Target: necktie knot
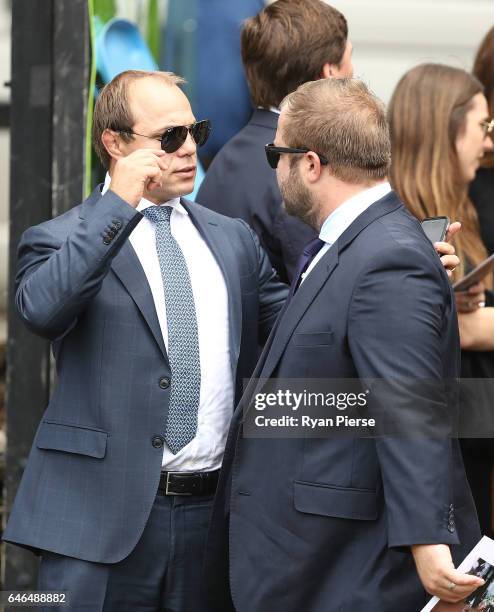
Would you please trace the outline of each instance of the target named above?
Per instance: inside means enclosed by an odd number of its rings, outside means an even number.
[[[173,210],[171,206],[161,205],[162,206],[155,205],[148,207],[142,211],[143,215],[155,224],[164,223],[170,224],[170,220],[172,211]]]
[[[322,247],[324,246],[325,242],[318,238],[317,238],[307,244],[303,251],[303,255],[307,258],[311,258],[315,256]]]

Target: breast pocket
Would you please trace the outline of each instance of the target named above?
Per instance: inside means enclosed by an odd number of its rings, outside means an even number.
[[[320,332],[298,333],[294,334],[294,339],[293,341],[295,346],[304,347],[311,347],[326,346],[330,345],[334,343],[334,334],[331,330],[326,332]]]

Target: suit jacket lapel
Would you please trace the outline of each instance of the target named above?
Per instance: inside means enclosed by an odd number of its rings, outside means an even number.
[[[220,225],[206,217],[200,205],[186,200],[182,198],[181,202],[188,212],[192,221],[208,245],[222,272],[226,285],[228,296],[229,330],[230,358],[233,380],[235,380],[240,347],[242,328],[242,305],[240,281],[237,267],[235,263],[238,257],[234,251],[233,246],[227,232],[224,231]]]
[[[263,367],[259,374],[260,378],[267,378],[271,375],[277,364],[296,326],[306,311],[338,264],[338,253],[337,244],[334,244],[322,258],[310,273],[298,289],[279,319],[275,336]]]
[[[153,298],[146,276],[138,257],[133,248],[128,238],[112,262],[111,267],[133,299],[149,327],[165,358],[168,362],[168,358]]]
[[[338,265],[338,252],[336,242],[321,259],[281,312],[269,337],[253,375],[239,403],[234,416],[235,422],[243,421],[251,406],[251,399],[256,393],[260,392],[265,383],[272,375],[296,326],[328,278]]]
[[[111,267],[133,299],[150,329],[164,357],[168,363],[168,358],[152,294],[144,271],[129,239],[127,239],[112,262]],[[83,220],[94,211],[94,206],[101,197],[101,183],[94,190],[87,200],[82,204],[79,215]]]
[[[403,206],[393,191],[392,191],[365,210],[345,231],[322,258],[296,292],[280,319],[276,333],[271,343],[271,347],[266,357],[264,365],[257,375],[262,379],[269,378],[276,367],[296,326],[308,308],[338,264],[339,256],[359,234],[366,227],[375,220]]]

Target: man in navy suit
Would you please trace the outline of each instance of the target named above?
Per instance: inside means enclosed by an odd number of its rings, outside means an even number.
[[[244,23],[241,36],[242,58],[255,110],[248,124],[219,151],[208,170],[197,197],[199,203],[216,212],[245,220],[256,232],[274,267],[282,280],[289,283],[292,279],[298,258],[303,248],[315,236],[314,229],[299,219],[288,216],[282,206],[282,200],[274,174],[266,165],[264,157],[264,145],[273,141],[279,114],[279,106],[282,99],[302,83],[319,78],[352,76],[351,50],[346,20],[341,13],[321,0],[278,0]]]
[[[230,219],[180,198],[193,190],[196,165],[196,147],[204,143],[210,131],[209,121],[197,122],[179,85],[183,80],[170,73],[130,71],[118,75],[99,95],[94,112],[94,146],[109,171],[104,186],[99,186],[85,202],[60,216],[25,231],[20,245],[15,300],[19,314],[32,332],[51,340],[57,368],[57,384],[40,423],[3,539],[41,553],[39,588],[67,592],[70,610],[110,611],[171,610],[178,612],[200,612],[206,609],[200,590],[200,577],[208,520],[235,398],[239,397],[243,379],[253,372],[259,343],[264,342],[288,293],[275,274],[253,231],[242,221]]]
[[[312,226],[319,236],[305,250],[287,303],[274,328],[231,424],[213,515],[207,559],[207,580],[216,610],[234,609],[238,612],[340,612],[348,610],[418,612],[427,600],[426,591],[450,602],[459,602],[484,582],[453,569],[480,537],[476,515],[453,428],[456,405],[448,382],[459,377],[459,344],[455,302],[447,275],[418,221],[408,213],[386,181],[390,160],[390,143],[384,107],[358,79],[326,79],[307,83],[285,98],[274,144],[265,148],[269,163],[275,169],[287,211]],[[310,392],[312,379],[321,379],[331,389],[331,379],[354,379],[371,386],[371,398],[361,416],[377,420],[377,429],[360,432],[349,429],[340,437],[330,430],[315,438],[303,432],[266,439],[255,428],[256,403],[270,382],[304,379]]]

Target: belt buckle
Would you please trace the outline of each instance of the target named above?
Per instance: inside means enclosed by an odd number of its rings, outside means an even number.
[[[170,475],[180,475],[180,472],[167,472],[166,480],[165,495],[171,495],[190,496],[191,494],[192,493],[182,492],[173,492],[169,491],[169,487],[170,481],[169,482]]]

